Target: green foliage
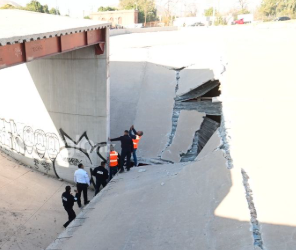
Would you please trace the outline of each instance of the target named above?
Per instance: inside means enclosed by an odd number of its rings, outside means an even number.
[[[242,10],[238,10],[236,13],[236,15],[246,14],[250,14],[251,12],[247,9],[240,9]]]
[[[104,7],[102,6],[98,8],[98,12],[109,11],[115,11],[119,9],[112,7],[109,6],[105,7]]]
[[[58,9],[52,8],[49,10],[49,14],[58,15],[60,15],[60,11]]]
[[[120,0],[120,8],[123,9],[138,9],[139,13],[139,22],[142,23],[150,22],[158,20],[157,17],[157,12],[154,0]]]
[[[88,16],[84,16],[84,19],[92,19]]]
[[[204,11],[204,15],[207,16],[213,16],[213,7],[212,7],[210,8],[209,8]]]
[[[43,7],[38,1],[34,1],[34,0],[32,1],[26,5],[25,9],[29,11],[39,12],[44,13]]]
[[[44,5],[43,8],[43,13],[45,13],[49,14],[49,12],[48,5]]]
[[[215,23],[216,27],[218,25],[227,25],[227,23],[226,19],[219,15],[218,16],[217,15],[215,19]]]
[[[0,9],[18,9],[30,11],[44,13],[58,15],[60,15],[60,11],[54,8],[53,8],[49,10],[48,5],[42,5],[37,1],[32,0],[31,2],[26,5],[26,7],[15,7],[12,5],[8,4],[1,7]]]
[[[137,1],[129,0],[120,0],[120,4],[119,5],[121,9],[129,10],[132,9],[137,9],[137,2],[139,1],[135,0]]]
[[[284,16],[282,15],[294,16],[296,13],[296,0],[263,0],[261,5],[259,11],[263,16]]]
[[[15,9],[17,8],[12,5],[8,4],[5,5],[0,8],[1,9]]]

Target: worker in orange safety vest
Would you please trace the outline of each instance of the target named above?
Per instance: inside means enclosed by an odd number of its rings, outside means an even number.
[[[115,150],[113,145],[111,145],[110,148],[110,165],[109,163],[110,171],[110,180],[115,176],[118,171],[119,162],[120,156],[118,152],[116,151]]]
[[[136,153],[138,146],[140,140],[143,135],[143,131],[137,131],[135,130],[133,125],[132,125],[129,131],[129,135],[132,139],[133,140],[133,144],[134,148],[133,153],[134,166],[137,167],[138,167],[137,157]]]

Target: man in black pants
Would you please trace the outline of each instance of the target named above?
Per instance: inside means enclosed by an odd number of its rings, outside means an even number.
[[[88,174],[84,169],[83,163],[82,165],[81,162],[78,166],[79,169],[75,171],[74,176],[74,181],[77,185],[78,194],[77,199],[78,206],[81,207],[81,194],[83,191],[84,200],[84,204],[87,205],[89,203],[87,195],[87,190],[90,185],[90,180]]]
[[[76,190],[75,189],[76,194],[75,198],[71,193],[71,188],[70,186],[66,186],[65,191],[62,195],[62,202],[65,210],[67,211],[68,215],[68,220],[63,226],[66,228],[76,217],[76,215],[73,209],[74,203],[76,200],[77,202],[77,195],[78,195]]]
[[[128,158],[126,159],[126,163],[127,171],[131,170],[130,169],[130,162],[131,154],[133,151],[133,143],[132,139],[129,135],[129,131],[125,129],[124,134],[124,135],[117,138],[111,139],[111,141],[121,141],[121,148],[122,148],[121,152],[120,165],[120,169],[119,173],[125,172],[123,167],[125,158]]]
[[[105,168],[106,162],[101,162],[101,166],[97,167],[92,171],[92,175],[96,177],[96,186],[95,195],[97,195],[99,193],[101,185],[104,187],[107,185],[107,180],[109,176],[108,170],[106,169]]]

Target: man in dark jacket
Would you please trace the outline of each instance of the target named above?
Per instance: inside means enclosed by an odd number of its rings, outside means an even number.
[[[124,172],[124,171],[123,167],[125,158],[128,158],[126,159],[126,163],[127,171],[131,170],[130,169],[130,163],[131,153],[132,153],[134,148],[132,139],[129,135],[129,131],[125,129],[124,134],[124,135],[117,138],[111,139],[111,141],[121,141],[121,149],[120,168],[120,173]]]
[[[66,228],[76,217],[76,215],[73,209],[74,203],[75,202],[77,201],[77,191],[75,190],[76,193],[75,198],[71,193],[71,188],[70,186],[66,186],[65,188],[65,192],[61,195],[63,205],[65,210],[67,211],[68,215],[68,220],[63,226]]]
[[[96,177],[96,186],[95,195],[97,195],[99,193],[101,185],[104,187],[107,185],[107,180],[109,176],[108,171],[109,170],[105,169],[106,162],[102,162],[101,165],[102,166],[97,167],[93,170],[92,175]]]

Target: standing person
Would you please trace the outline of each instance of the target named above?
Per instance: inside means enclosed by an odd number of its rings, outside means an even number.
[[[111,145],[110,150],[110,165],[109,163],[110,171],[110,180],[115,176],[118,171],[120,155],[115,150],[113,145]]]
[[[131,154],[133,151],[133,142],[131,138],[130,136],[129,138],[129,132],[130,131],[126,130],[124,131],[124,135],[117,138],[111,139],[111,141],[121,141],[121,145],[122,151],[121,149],[120,165],[120,169],[119,173],[125,172],[123,167],[125,158],[127,158],[126,162],[127,162],[126,166],[128,172],[130,169],[130,160]]]
[[[101,185],[104,187],[107,185],[107,180],[109,176],[108,171],[109,170],[105,169],[106,162],[102,161],[100,166],[95,168],[92,173],[92,175],[96,177],[96,186],[95,195],[97,195],[99,193]]]
[[[143,131],[137,131],[135,130],[133,125],[132,125],[129,131],[129,136],[132,138],[133,142],[134,149],[133,152],[133,158],[135,167],[138,167],[137,157],[136,153],[138,146],[140,140],[143,135]]]
[[[75,191],[76,193],[75,198],[71,193],[71,188],[70,186],[66,186],[65,188],[65,192],[61,195],[63,205],[65,210],[67,211],[68,215],[68,220],[63,226],[66,228],[76,217],[76,215],[73,209],[74,203],[75,202],[77,201],[77,196],[78,194],[76,190]]]
[[[74,181],[77,185],[78,194],[77,199],[78,206],[81,207],[81,194],[83,191],[84,203],[86,206],[89,202],[87,195],[87,190],[89,185],[90,187],[90,180],[88,174],[84,169],[84,165],[80,163],[78,166],[79,169],[75,171],[74,176]]]

